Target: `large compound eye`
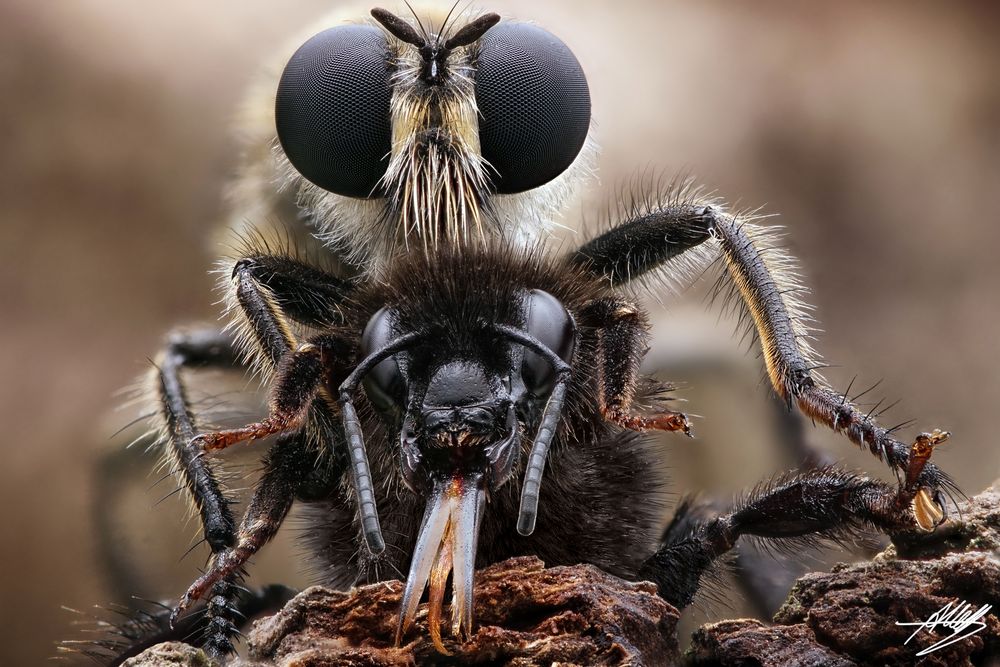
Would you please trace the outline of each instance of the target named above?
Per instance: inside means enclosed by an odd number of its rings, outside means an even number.
[[[497,192],[506,194],[525,191],[545,184],[566,170],[580,152],[588,133],[591,109],[589,89],[581,66],[569,48],[554,35],[536,26],[518,23],[500,23],[489,30],[481,37],[475,85],[477,104],[481,115],[479,131],[482,155],[494,169],[493,180]]]
[[[359,198],[377,196],[376,188],[387,167],[391,143],[390,96],[387,43],[382,31],[374,26],[346,25],[329,29],[314,36],[299,48],[286,66],[278,86],[275,114],[278,138],[290,162],[308,180],[324,189],[340,195]]]
[[[559,300],[550,294],[540,290],[531,290],[528,294],[526,301],[527,314],[525,327],[528,333],[550,349],[564,361],[570,362],[575,344],[575,329],[571,317]],[[531,350],[526,349],[522,363],[522,377],[526,388],[536,396],[545,395],[552,389],[555,379],[555,372],[550,362]]]
[[[405,382],[395,355],[393,355],[375,365],[365,376],[363,383],[370,400],[380,408],[398,407],[402,402],[405,391]],[[362,358],[382,348],[395,337],[393,314],[388,308],[384,307],[374,314],[367,324],[361,337],[360,350]]]

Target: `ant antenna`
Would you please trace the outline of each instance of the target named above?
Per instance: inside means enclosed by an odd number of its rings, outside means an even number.
[[[361,361],[339,388],[339,400],[341,408],[341,415],[347,443],[350,465],[365,541],[371,553],[376,555],[385,551],[385,543],[382,535],[377,511],[371,474],[360,421],[354,408],[352,395],[357,389],[363,377],[378,363],[419,340],[423,335],[418,332],[398,337],[383,347],[373,352]]]

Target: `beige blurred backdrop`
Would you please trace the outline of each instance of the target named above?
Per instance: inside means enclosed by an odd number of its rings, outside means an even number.
[[[607,189],[643,167],[688,172],[733,203],[764,206],[789,230],[788,246],[802,259],[823,329],[818,347],[836,367],[825,373],[841,389],[857,374],[857,389],[884,378],[877,395],[904,399],[884,420],[917,419],[917,428],[948,427],[955,437],[936,459],[972,492],[1000,473],[1000,453],[993,438],[1000,395],[997,292],[1000,285],[1000,12],[993,3],[549,2],[499,0],[481,7],[534,20],[561,36],[578,55],[590,79],[598,138],[603,147],[600,188]],[[217,316],[208,268],[217,251],[208,239],[221,211],[219,192],[237,157],[228,127],[242,90],[271,50],[332,6],[330,2],[136,2],[93,0],[60,3],[8,0],[0,6],[0,375],[2,547],[0,551],[0,664],[33,666],[54,653],[53,641],[75,636],[62,605],[79,609],[116,600],[95,535],[97,519],[125,517],[112,546],[150,576],[137,595],[177,596],[203,563],[203,551],[180,560],[194,531],[176,500],[155,504],[168,488],[150,488],[152,460],[128,463],[112,507],[96,503],[95,465],[124,443],[109,436],[128,419],[113,413],[114,393],[145,371],[171,325]],[[657,321],[653,366],[684,381],[689,410],[701,415],[698,441],[668,444],[677,490],[701,488],[723,496],[786,464],[767,433],[767,401],[756,360],[728,338],[733,324],[702,313],[693,301],[653,308]],[[291,556],[294,527],[258,560],[257,580],[305,581]],[[810,441],[848,463],[885,476],[884,469],[840,438],[810,431]]]

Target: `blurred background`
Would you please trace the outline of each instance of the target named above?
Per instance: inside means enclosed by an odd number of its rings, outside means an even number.
[[[823,330],[817,345],[835,367],[824,372],[842,390],[856,374],[855,391],[884,379],[870,396],[904,399],[883,421],[917,420],[904,435],[937,426],[953,431],[953,441],[934,456],[971,493],[1000,473],[994,411],[999,403],[1000,263],[1000,12],[993,3],[599,2],[496,0],[481,7],[541,24],[562,37],[578,55],[589,77],[602,159],[592,202],[641,168],[688,172],[732,203],[764,207],[788,232],[787,246],[802,260]],[[153,487],[152,457],[106,463],[128,440],[111,435],[129,420],[113,393],[143,375],[172,325],[218,317],[209,267],[217,253],[212,233],[223,213],[220,191],[238,158],[230,122],[247,84],[270,53],[331,7],[330,1],[139,3],[111,0],[47,3],[8,0],[0,6],[0,278],[4,293],[0,330],[0,421],[3,427],[0,497],[4,526],[0,556],[0,664],[33,665],[54,654],[54,641],[77,636],[68,611],[118,601],[122,591],[103,566],[111,551],[143,573],[136,595],[176,598],[205,560],[201,550],[181,560],[195,532],[176,496],[158,505],[170,482]],[[698,440],[667,443],[676,492],[699,488],[722,497],[794,462],[774,443],[774,418],[756,357],[730,337],[734,323],[700,306],[697,287],[690,299],[651,306],[658,328],[649,367],[683,382],[684,409],[704,417],[695,424]],[[257,560],[255,580],[305,583],[292,554],[293,528]],[[848,464],[887,477],[886,470],[841,438],[809,428],[809,441]],[[105,545],[96,539],[100,525],[111,531]]]

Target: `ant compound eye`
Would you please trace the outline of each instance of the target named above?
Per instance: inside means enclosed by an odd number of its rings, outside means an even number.
[[[575,331],[571,317],[559,300],[550,294],[540,290],[530,290],[526,300],[526,331],[567,363],[571,360],[575,342]],[[531,350],[525,349],[522,365],[522,377],[526,388],[537,396],[549,393],[554,385],[555,373],[550,362]]]
[[[363,383],[370,400],[378,407],[385,408],[401,404],[405,390],[405,382],[394,354],[375,365],[365,376]],[[368,322],[361,337],[360,350],[362,358],[382,348],[395,337],[393,315],[387,307],[382,307]]]
[[[531,24],[501,23],[488,30],[480,40],[475,87],[477,104],[481,115],[479,131],[482,156],[492,166],[494,187],[498,193],[506,194],[522,192],[545,184],[564,172],[578,155],[585,141],[590,124],[591,104],[587,81],[579,62],[567,46],[551,33]]]
[[[290,162],[304,177],[319,187],[339,195],[358,198],[380,196],[375,190],[387,167],[391,142],[390,97],[388,46],[383,31],[373,26],[347,25],[329,29],[316,35],[303,44],[286,65],[278,86],[275,115],[278,139]]]

